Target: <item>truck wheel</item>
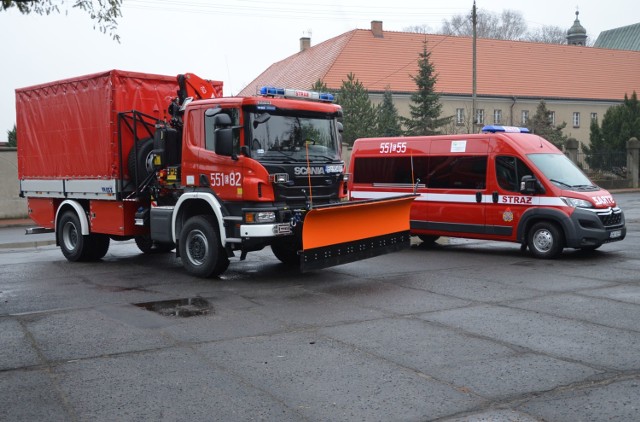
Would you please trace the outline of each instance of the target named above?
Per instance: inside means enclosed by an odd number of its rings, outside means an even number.
[[[152,138],[148,138],[138,142],[131,149],[128,156],[127,166],[131,180],[135,180],[133,175],[137,174],[137,181],[140,184],[148,175],[154,171],[153,162],[153,154],[152,154],[154,147]],[[137,162],[136,159],[136,153],[135,149],[137,146]],[[137,173],[136,172],[136,163],[137,165]]]
[[[300,248],[297,241],[293,239],[287,239],[286,241],[280,240],[272,244],[271,247],[272,251],[276,258],[284,264],[291,266],[298,265],[300,264],[300,257],[297,252],[302,248]]]
[[[533,255],[537,258],[544,259],[549,259],[556,258],[562,252],[564,240],[560,231],[555,224],[548,222],[538,222],[531,227],[528,234],[528,246]]]
[[[89,244],[87,260],[99,260],[104,257],[107,253],[110,245],[110,239],[108,235],[102,234],[92,234],[88,236]]]
[[[176,246],[172,243],[165,243],[157,242],[153,240],[148,236],[136,236],[134,239],[137,246],[139,250],[145,254],[150,254],[167,253],[172,251]]]
[[[90,257],[91,242],[89,236],[83,236],[81,233],[81,226],[79,218],[75,212],[71,211],[67,211],[61,216],[56,233],[57,239],[63,254],[68,260],[73,262],[80,261],[87,261]]]
[[[179,246],[181,259],[186,270],[191,274],[200,277],[210,277],[219,275],[226,270],[229,264],[229,260],[221,244],[220,237],[218,233],[217,221],[213,216],[203,215],[190,218],[185,224],[181,232]]]

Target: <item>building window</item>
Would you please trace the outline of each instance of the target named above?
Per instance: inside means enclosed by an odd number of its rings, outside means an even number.
[[[555,115],[555,111],[550,111],[548,114],[548,120],[551,125],[555,126],[556,117]]]
[[[575,128],[579,128],[580,126],[580,112],[573,112],[573,127]]]
[[[465,123],[464,120],[464,109],[462,108],[457,108],[456,111],[456,124],[458,125],[462,125]]]
[[[528,124],[529,118],[529,111],[527,110],[522,110],[521,115],[521,123],[524,127],[525,126]]]
[[[484,109],[477,109],[476,112],[476,119],[475,123],[479,125],[483,125],[484,123]]]
[[[597,123],[598,123],[598,114],[596,112],[592,112],[590,115],[591,121]]]
[[[496,125],[502,124],[502,110],[500,109],[494,109],[494,124],[498,124]]]

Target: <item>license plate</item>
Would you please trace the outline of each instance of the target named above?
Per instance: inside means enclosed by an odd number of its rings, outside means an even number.
[[[610,231],[610,236],[609,236],[611,239],[620,237],[622,233],[621,230]]]

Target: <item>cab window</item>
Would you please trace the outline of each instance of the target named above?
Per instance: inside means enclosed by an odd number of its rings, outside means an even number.
[[[497,156],[495,164],[496,172],[496,178],[500,187],[505,190],[513,192],[520,192],[520,183],[519,183],[523,176],[528,175],[533,176],[533,173],[523,161],[516,157],[510,156]]]

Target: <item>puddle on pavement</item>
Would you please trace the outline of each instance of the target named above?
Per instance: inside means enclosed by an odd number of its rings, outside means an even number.
[[[193,298],[188,298],[140,303],[133,304],[134,305],[159,314],[165,316],[190,317],[194,316],[207,315],[214,312],[213,311],[211,304],[205,299],[198,297]]]

